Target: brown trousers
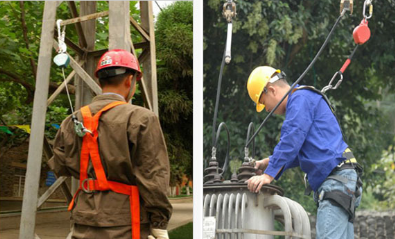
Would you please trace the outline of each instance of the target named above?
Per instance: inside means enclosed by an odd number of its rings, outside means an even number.
[[[98,227],[82,225],[78,224],[74,224],[73,227],[72,239],[132,239],[131,232],[131,226],[106,227]],[[141,228],[140,239],[147,239],[149,232],[149,224],[141,224]]]

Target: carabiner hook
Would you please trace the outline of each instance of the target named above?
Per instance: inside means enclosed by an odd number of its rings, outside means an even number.
[[[343,79],[343,76],[341,71],[337,71],[333,76],[328,85],[324,87],[321,91],[323,93],[325,93],[327,90],[336,89],[339,87]],[[334,87],[333,88],[332,83],[338,74],[339,76],[340,74],[340,78]]]
[[[372,0],[365,0],[363,7],[363,16],[365,20],[365,21],[371,18],[373,13],[373,9]],[[366,6],[369,6],[369,14],[367,17],[366,12]]]
[[[229,23],[231,23],[233,17],[236,17],[236,6],[234,2],[231,1],[233,0],[228,0],[223,6],[223,13],[222,13],[224,17],[227,21]]]

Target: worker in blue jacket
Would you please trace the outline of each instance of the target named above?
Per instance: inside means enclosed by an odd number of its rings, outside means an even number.
[[[316,228],[317,238],[354,238],[353,220],[355,213],[355,209],[360,203],[362,191],[362,184],[360,177],[362,170],[348,146],[344,141],[341,129],[328,100],[321,92],[312,87],[297,86],[285,99],[273,113],[286,116],[281,129],[281,138],[270,157],[256,162],[256,167],[258,176],[254,176],[247,181],[248,189],[252,192],[258,193],[263,185],[270,184],[274,179],[278,180],[286,169],[299,166],[306,173],[309,186],[305,181],[307,194],[314,190],[314,198],[318,206]],[[261,112],[265,107],[267,112],[271,111],[289,90],[290,86],[285,79],[285,73],[268,66],[262,66],[257,68],[250,74],[247,85],[247,89],[250,97],[255,103],[257,112]]]

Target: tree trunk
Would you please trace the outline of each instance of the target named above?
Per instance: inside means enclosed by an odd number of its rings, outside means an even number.
[[[170,189],[170,195],[171,197],[175,197],[176,195],[176,186],[171,186]]]

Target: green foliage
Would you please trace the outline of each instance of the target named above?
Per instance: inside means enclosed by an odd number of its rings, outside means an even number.
[[[287,72],[288,82],[294,82],[309,64],[329,33],[331,27],[339,16],[339,4],[329,0],[319,1],[261,1],[257,0],[249,1],[237,1],[237,16],[234,20],[232,43],[232,62],[224,68],[217,123],[226,122],[230,132],[230,157],[234,160],[242,161],[244,157],[244,147],[249,123],[254,122],[256,128],[266,116],[265,112],[257,114],[253,103],[249,98],[246,88],[246,83],[249,75],[254,68],[261,65],[271,65]],[[382,150],[394,144],[394,100],[393,96],[395,92],[394,69],[395,30],[391,19],[395,11],[395,4],[390,1],[374,2],[374,13],[368,24],[372,33],[371,39],[357,50],[349,67],[344,73],[344,80],[338,89],[326,93],[336,108],[336,112],[348,143],[359,161],[365,167],[364,188],[377,186],[388,179],[378,174],[370,166],[378,162],[382,155]],[[210,0],[204,2],[204,113],[204,150],[205,168],[211,155],[214,107],[216,97],[219,71],[226,40],[226,22],[222,15],[222,6],[225,1]],[[353,15],[347,15],[343,18],[323,53],[313,68],[300,83],[321,89],[328,84],[330,79],[340,68],[355,46],[352,36],[353,28],[361,22],[362,2],[355,2]],[[283,116],[273,116],[265,125],[255,139],[256,147],[255,159],[261,159],[270,155],[279,140]],[[316,209],[311,197],[303,196],[304,186],[301,169],[287,170],[276,184],[284,188],[287,196],[301,203],[312,214]],[[226,146],[226,137],[221,134],[217,155],[220,165],[223,165]],[[373,194],[376,200],[391,196],[382,194]],[[229,168],[224,177],[230,178]],[[386,102],[378,108],[379,101]],[[392,188],[386,184],[389,193]]]
[[[387,150],[383,151],[383,156],[377,164],[372,165],[373,172],[377,174],[381,174],[381,179],[382,177],[381,183],[377,184],[372,189],[373,194],[376,198],[380,199],[379,206],[386,209],[395,209],[395,145],[390,145]]]
[[[183,187],[182,186],[181,193],[182,194],[187,194],[187,186]],[[188,186],[189,188],[190,195],[191,194],[193,194],[193,188]]]
[[[38,59],[42,22],[42,18],[45,2],[35,2],[27,1],[23,2],[11,1],[0,2],[0,100],[3,102],[0,106],[0,117],[8,124],[25,124],[30,125],[33,102],[34,91],[36,82],[33,69],[38,66]],[[52,139],[57,131],[48,123],[55,123],[60,124],[66,115],[70,113],[68,99],[63,95],[59,95],[48,109],[47,120],[48,131],[45,134]],[[106,49],[108,45],[108,17],[102,17],[96,21],[97,28],[96,31],[96,50]],[[72,17],[67,3],[61,3],[57,9],[57,19],[68,19]],[[78,45],[79,40],[74,23],[66,27],[66,37]],[[51,67],[50,74],[50,81],[59,84],[63,81],[63,77],[59,68]],[[132,0],[130,13],[139,23],[140,19],[139,11],[136,6],[137,2]],[[108,2],[96,2],[97,7],[97,11],[104,11],[108,10]],[[136,42],[140,42],[141,36],[136,30],[132,30],[132,37]],[[77,57],[75,51],[68,46],[68,51],[73,57]],[[73,70],[69,67],[65,69],[66,76]],[[142,93],[138,89],[136,92],[137,98]],[[80,9],[80,3],[76,2],[77,9]],[[55,90],[50,86],[50,94]],[[22,23],[26,25],[25,31]],[[53,50],[53,56],[57,53]],[[26,33],[26,40],[23,34]]]
[[[175,229],[169,232],[169,238],[176,239],[192,239],[193,237],[193,223],[189,223],[185,225]]]
[[[193,54],[193,6],[192,2],[176,2],[170,5],[159,14],[156,24],[156,40],[158,63],[157,61],[158,81],[158,90],[159,112],[161,122],[167,145],[171,167],[171,180],[170,184],[173,186],[180,182],[184,174],[192,180],[192,106]]]

